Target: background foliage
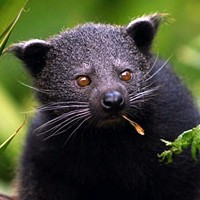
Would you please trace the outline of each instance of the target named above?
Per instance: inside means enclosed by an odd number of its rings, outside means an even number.
[[[171,61],[176,71],[183,77],[184,81],[188,84],[197,100],[200,106],[200,23],[200,1],[198,0],[175,0],[164,1],[156,0],[152,1],[142,0],[84,0],[84,2],[80,0],[50,0],[46,1],[34,0],[30,0],[26,6],[23,13],[11,35],[8,44],[15,43],[19,41],[35,38],[43,39],[55,34],[66,28],[75,26],[80,23],[91,21],[96,22],[120,24],[126,24],[130,22],[132,18],[146,14],[157,12],[167,12],[174,18],[174,22],[170,24],[162,25],[154,44],[154,52],[165,58],[172,56]],[[26,72],[17,60],[10,55],[5,55],[0,60],[0,144],[20,126],[24,120],[24,116],[23,112],[34,110],[35,105],[34,98],[29,89],[23,86],[20,82],[31,84],[30,76]],[[17,167],[17,163],[21,148],[24,144],[23,139],[27,128],[24,128],[17,136],[0,159],[0,192],[6,191],[6,186],[12,179],[14,172]],[[32,114],[28,114],[29,119]],[[0,21],[2,19],[0,12]]]

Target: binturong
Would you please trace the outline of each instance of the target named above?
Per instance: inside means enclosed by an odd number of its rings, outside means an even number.
[[[33,79],[33,87],[40,106],[29,128],[24,150],[20,161],[18,179],[18,200],[25,200],[148,200],[197,200],[200,186],[200,166],[198,161],[193,161],[189,150],[174,158],[174,162],[168,165],[159,161],[157,154],[164,150],[165,146],[160,140],[161,138],[171,141],[184,131],[194,127],[200,123],[200,116],[189,92],[171,68],[168,62],[151,53],[151,47],[159,26],[165,16],[161,14],[155,14],[135,19],[126,26],[122,26],[88,23],[67,30],[46,40],[35,39],[15,44],[8,50],[21,60]]]

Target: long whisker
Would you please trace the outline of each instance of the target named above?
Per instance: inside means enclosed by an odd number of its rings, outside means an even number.
[[[55,110],[59,110],[67,108],[86,108],[89,106],[87,104],[83,105],[61,105],[57,104],[59,105],[47,106],[43,106],[37,109],[41,111],[41,112],[46,111]]]
[[[156,65],[156,64],[158,60],[158,52],[156,56],[156,57],[150,69],[149,70],[145,75],[146,78],[151,72]]]
[[[84,112],[86,113],[82,112],[84,113],[80,113],[76,115],[72,116],[69,118],[68,118],[57,126],[57,127],[53,129],[57,130],[51,135],[55,136],[53,135],[58,135],[60,134],[60,130],[64,129],[66,127],[75,121],[77,121],[77,120],[89,115],[89,112]],[[67,128],[68,130],[71,126]]]
[[[67,119],[63,125],[49,136],[44,139],[45,140],[46,140],[52,137],[57,136],[63,133],[64,132],[66,132],[71,126],[68,127],[67,126],[71,124],[75,121],[74,125],[76,123],[78,123],[78,121],[81,121],[79,120],[85,117],[90,116],[89,113],[84,113],[86,114],[82,114],[78,116],[73,116],[73,119],[72,117],[70,118],[74,120]],[[66,126],[67,128],[68,129],[66,129],[62,131],[61,130],[65,128]]]
[[[88,117],[81,122],[74,131],[70,134],[68,138],[65,142],[63,146],[63,147],[67,144],[70,139],[76,132],[83,124],[84,123],[89,119],[92,117],[90,116]]]
[[[153,96],[156,94],[154,92],[158,89],[156,88],[152,88],[154,89],[150,89],[139,93],[135,95],[130,95],[130,101],[134,101],[145,97],[147,96],[150,97],[148,96]]]
[[[60,105],[64,104],[65,105],[69,105],[74,104],[77,105],[75,104],[80,105],[78,104],[85,105],[89,105],[89,103],[88,102],[74,101],[68,101],[66,102],[54,102],[43,105],[44,107],[47,106]]]
[[[150,84],[142,86],[141,91],[143,91],[154,88],[156,91],[159,87],[160,86],[155,86],[156,81],[152,81],[150,82],[148,83]]]
[[[154,76],[160,72],[164,67],[166,67],[172,56],[170,56],[158,70],[148,78],[145,80],[147,81],[151,80]]]
[[[45,123],[39,127],[35,130],[36,133],[42,131],[40,130],[47,128],[45,127],[51,126],[58,123],[59,121],[63,121],[62,120],[67,118],[67,120],[69,120],[71,119],[67,117],[73,116],[72,117],[75,115],[76,116],[75,114],[81,114],[85,112],[86,111],[88,111],[88,109],[82,109],[80,110],[75,110],[74,112],[74,110],[67,113],[65,113]],[[57,125],[53,127],[52,128],[42,132],[36,135],[42,135],[47,133],[48,132],[53,130],[58,127],[63,123],[65,122],[62,122]]]
[[[65,114],[63,114],[59,116],[43,124],[37,128],[34,132],[38,135],[42,135],[49,131],[50,129],[47,130],[47,131],[39,133],[42,129],[44,129],[49,126],[55,124],[60,121],[66,117]],[[52,130],[54,128],[53,126]]]
[[[71,101],[70,101],[66,102],[54,102],[43,105],[39,107],[38,106],[38,110],[43,111],[55,110],[67,108],[75,108],[88,107],[89,103],[88,105],[88,102]]]
[[[136,103],[140,103],[140,101],[136,102],[138,101],[134,102],[130,102],[130,107],[133,107],[139,110],[140,110],[140,107],[134,104]]]
[[[18,81],[19,83],[26,87],[38,92],[46,94],[50,94],[52,92],[56,92],[53,90],[44,90],[31,86],[20,81]]]

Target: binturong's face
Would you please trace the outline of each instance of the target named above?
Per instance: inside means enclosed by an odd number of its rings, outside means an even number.
[[[162,19],[162,15],[153,15],[140,18],[134,20],[126,27],[97,24],[91,23],[75,27],[74,29],[68,30],[46,41],[42,40],[32,40],[13,45],[9,50],[22,60],[30,73],[33,77],[34,81],[34,85],[37,89],[37,96],[42,105],[40,111],[53,112],[58,120],[64,120],[67,125],[77,123],[79,128],[83,124],[89,122],[94,124],[98,127],[108,127],[122,123],[127,120],[133,125],[137,121],[137,117],[146,103],[152,99],[157,89],[151,80],[150,72],[154,63],[150,58],[149,50],[158,27],[159,23]]]

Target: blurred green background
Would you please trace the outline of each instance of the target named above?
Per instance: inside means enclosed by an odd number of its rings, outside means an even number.
[[[65,28],[72,27],[80,23],[84,23],[89,21],[105,23],[120,24],[127,24],[135,17],[157,12],[168,13],[173,17],[173,22],[169,24],[165,24],[161,26],[154,44],[153,51],[157,54],[166,59],[172,55],[171,62],[175,69],[190,88],[200,106],[200,0],[170,0],[166,1],[162,0],[156,0],[152,1],[144,0],[87,0],[82,1],[68,0],[50,0],[46,1],[36,0],[30,0],[25,7],[21,17],[15,27],[9,39],[8,45],[12,43],[35,38],[44,39],[59,32]],[[31,85],[30,76],[27,74],[25,69],[21,66],[20,62],[10,55],[5,55],[0,58],[0,144],[13,133],[22,123],[24,119],[24,112],[32,111],[36,105],[34,98],[30,89],[24,86],[20,82]],[[8,186],[13,178],[15,174],[20,153],[24,143],[24,138],[28,123],[28,119],[25,127],[19,133],[0,159],[0,192],[9,192],[10,190]],[[30,120],[32,114],[28,112],[27,116]]]

